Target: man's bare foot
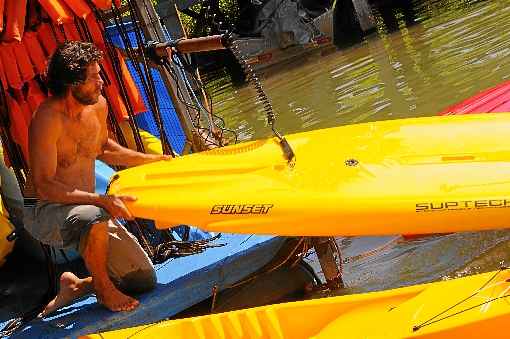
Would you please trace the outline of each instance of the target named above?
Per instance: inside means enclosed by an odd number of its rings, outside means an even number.
[[[62,307],[69,305],[72,301],[80,297],[92,292],[92,281],[90,278],[82,279],[78,278],[77,276],[70,272],[64,272],[60,278],[60,288],[58,293],[56,297],[48,303],[44,310],[39,315],[39,317],[44,317],[57,310]]]
[[[111,283],[111,286],[100,288],[96,287],[95,289],[97,297],[99,302],[112,311],[116,312],[121,311],[131,311],[135,309],[139,305],[139,301],[122,293]]]

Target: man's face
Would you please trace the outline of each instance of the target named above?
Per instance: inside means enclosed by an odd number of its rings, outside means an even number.
[[[88,66],[86,72],[86,79],[82,84],[71,87],[71,94],[80,104],[85,105],[92,105],[98,102],[98,101],[104,81],[101,78],[100,73],[100,69],[99,64],[95,62]]]

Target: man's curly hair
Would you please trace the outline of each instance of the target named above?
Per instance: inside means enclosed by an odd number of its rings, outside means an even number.
[[[65,95],[69,87],[74,85],[78,85],[82,83],[86,80],[86,70],[89,65],[102,59],[102,52],[91,43],[78,41],[69,41],[60,45],[51,57],[48,64],[47,75],[47,86],[51,94],[57,96],[61,96]]]

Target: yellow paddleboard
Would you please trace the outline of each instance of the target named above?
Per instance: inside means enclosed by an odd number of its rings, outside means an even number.
[[[168,321],[94,335],[86,337],[107,339],[122,338],[205,338],[209,339],[224,338],[290,338],[294,339],[307,338],[325,339],[348,338],[378,339],[415,338],[509,338],[507,327],[510,320],[510,285],[508,281],[510,271],[498,271],[452,280],[401,288],[393,290],[280,304],[172,321]]]
[[[253,141],[138,167],[119,172],[112,180],[108,193],[137,196],[139,200],[127,206],[135,216],[156,220],[158,227],[168,227],[181,224],[192,224],[207,230],[254,234],[303,235],[358,235],[421,234],[503,228],[510,226],[510,113],[417,118],[359,124],[288,135],[287,139],[296,154],[295,166],[289,166],[276,139]]]

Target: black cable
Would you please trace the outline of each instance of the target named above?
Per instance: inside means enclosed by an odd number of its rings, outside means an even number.
[[[179,63],[175,63],[180,67],[181,67],[183,71],[191,75],[191,79],[194,84],[195,85],[200,88],[204,88],[205,87],[201,80],[197,78],[191,66],[186,59],[182,57],[181,53],[174,53],[172,56],[179,59]],[[227,130],[235,134],[235,132],[226,128],[225,122],[223,118],[215,114],[212,110],[213,106],[212,103],[212,99],[208,93],[208,92],[204,90],[205,95],[205,99],[208,103],[211,110],[209,113],[210,114],[221,122],[221,126],[214,126],[223,130]],[[237,134],[236,139],[237,141]]]
[[[212,142],[218,146],[222,146],[221,139],[225,131],[227,131],[233,135],[236,143],[237,141],[237,133],[234,131],[225,127],[225,122],[223,118],[206,109],[200,102],[191,103],[186,101],[182,93],[182,89],[177,81],[177,98],[186,106],[192,109],[198,113],[194,117],[190,115],[190,117],[194,127],[199,131],[207,131],[208,135],[205,141]],[[177,51],[171,55],[172,56],[174,63],[182,72],[185,72],[191,75],[191,80],[196,87],[200,88],[204,85],[196,78],[194,74],[189,68],[190,67]],[[200,122],[201,116],[200,112],[205,112],[211,116],[210,121],[211,128],[206,128],[202,127]],[[168,65],[168,60],[164,60],[163,66],[172,77],[174,80],[178,77],[174,70]],[[221,140],[216,140],[215,136],[212,129],[215,128],[221,131],[219,138]],[[187,81],[185,81],[186,90],[190,92],[194,89],[188,85]],[[210,98],[206,91],[206,99],[210,103],[210,107],[212,107]],[[195,96],[189,96],[192,98]]]
[[[117,81],[121,90],[121,94],[128,110],[128,122],[133,133],[134,138],[137,150],[144,153],[145,149],[140,133],[139,129],[134,116],[134,110],[131,104],[128,93],[120,76],[121,72],[122,72],[120,62],[114,45],[109,35],[102,31],[107,50],[107,51],[112,61],[112,65],[114,68]],[[130,41],[124,29],[124,23],[118,19],[122,20],[121,15],[114,3],[112,6],[112,11],[115,15],[114,19],[117,30],[124,43],[126,42],[122,33],[125,33],[127,40]],[[132,58],[136,56],[131,49],[127,49],[128,55],[132,59],[133,64],[137,64],[135,59]]]
[[[101,29],[102,36],[109,57],[112,62],[116,79],[120,90],[120,94],[127,110],[128,116],[128,122],[132,131],[135,143],[138,151],[144,153],[145,151],[142,139],[141,140],[140,132],[134,117],[134,110],[132,106],[124,83],[121,78],[122,71],[115,47],[112,42],[109,36]],[[117,140],[124,146],[128,146],[123,134],[115,118],[110,118],[110,122],[115,128],[116,135],[123,137]],[[100,20],[103,24],[105,24],[101,13],[95,7],[90,0],[86,0],[94,12],[95,18]],[[93,38],[87,26],[82,20],[82,27],[86,35],[86,37],[89,41],[93,41]],[[111,111],[111,106],[108,102],[110,113]],[[113,5],[112,11],[117,8]],[[103,69],[103,74],[106,75],[106,73]]]

